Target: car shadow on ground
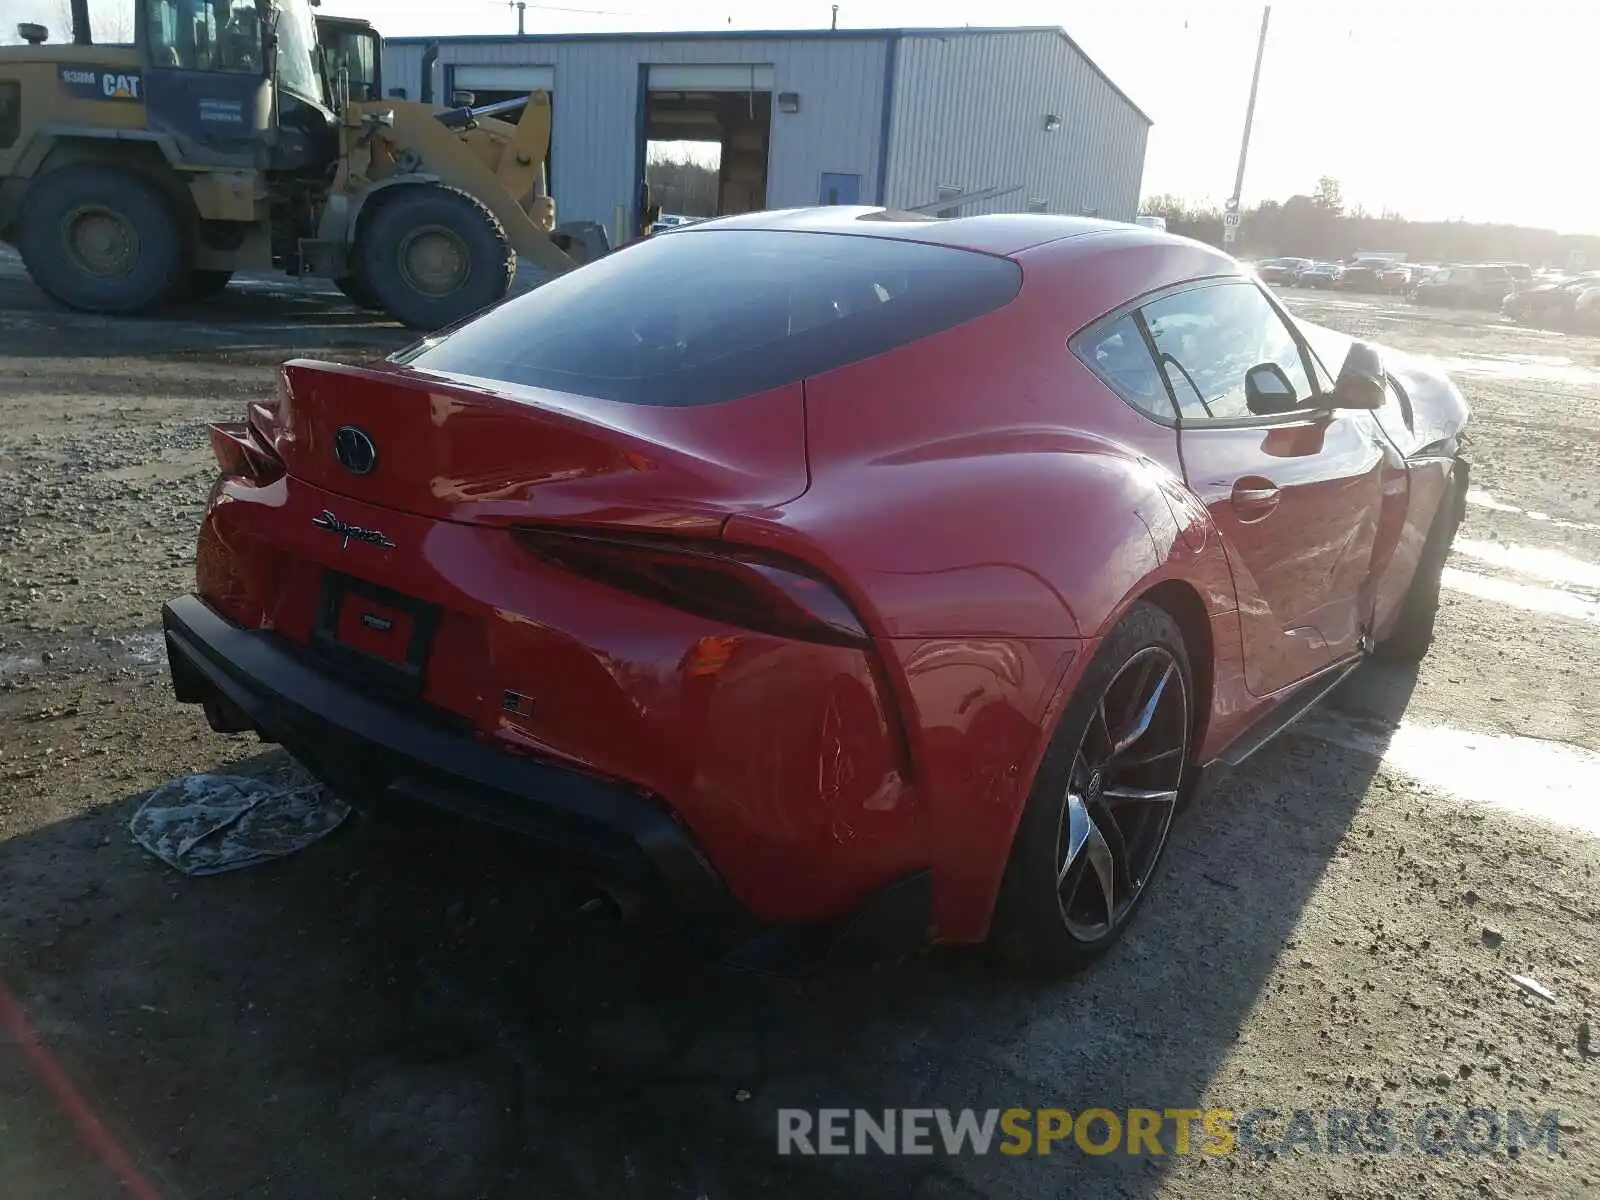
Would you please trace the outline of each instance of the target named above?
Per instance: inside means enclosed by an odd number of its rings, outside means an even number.
[[[572,880],[505,835],[426,818],[353,821],[310,851],[263,868],[207,879],[186,879],[144,855],[126,836],[136,796],[0,845],[2,979],[45,1047],[160,1197],[345,1195],[606,1197],[723,1196],[1145,1196],[1159,1189],[1164,1160],[1115,1155],[779,1158],[779,1108],[1189,1107],[1217,1072],[1294,936],[1306,900],[1336,858],[1375,769],[1375,759],[1289,733],[1194,805],[1179,823],[1157,889],[1122,943],[1095,968],[1067,981],[1020,978],[973,951],[935,953],[908,961],[793,980],[734,973],[695,959],[679,942],[577,914]],[[105,1149],[89,1152],[40,1063],[18,1053],[16,1029],[0,1047],[7,1191],[30,1196],[111,1194]],[[1367,719],[1398,722],[1416,675],[1366,667],[1334,699]],[[241,738],[239,771],[293,771],[283,756]]]

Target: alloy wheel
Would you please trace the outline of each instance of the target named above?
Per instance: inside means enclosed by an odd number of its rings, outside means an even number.
[[[1187,761],[1191,716],[1184,671],[1170,649],[1156,645],[1139,650],[1127,660],[1101,693],[1072,763],[1058,827],[1055,856],[1057,901],[1066,930],[1079,942],[1096,943],[1115,930],[1140,897],[1163,847],[1177,806]]]

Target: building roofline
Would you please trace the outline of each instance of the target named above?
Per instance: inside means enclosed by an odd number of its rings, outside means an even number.
[[[729,30],[536,34],[495,34],[392,37],[384,39],[386,44],[400,45],[457,44],[538,44],[587,42],[804,40],[837,41],[883,40],[892,37],[947,37],[1006,34],[1053,34],[1062,38],[1080,59],[1149,126],[1155,122],[1085,51],[1061,26],[966,26],[962,27],[917,27],[862,29]]]

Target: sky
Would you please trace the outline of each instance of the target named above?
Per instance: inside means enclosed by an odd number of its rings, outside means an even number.
[[[1321,174],[1339,179],[1347,203],[1418,219],[1503,221],[1600,234],[1600,156],[1597,152],[1594,53],[1600,42],[1600,2],[1585,0],[1275,0],[1272,11],[1243,194],[1244,204],[1311,191]],[[1232,189],[1263,5],[1255,0],[984,0],[840,0],[840,28],[952,25],[1060,25],[1153,120],[1142,191],[1219,204]],[[528,32],[826,28],[832,16],[830,0],[552,0],[526,5]],[[516,32],[516,9],[503,0],[324,0],[322,12],[366,17],[386,36]],[[60,25],[64,0],[0,0],[0,34],[22,19]],[[96,9],[131,10],[132,0],[90,0]]]

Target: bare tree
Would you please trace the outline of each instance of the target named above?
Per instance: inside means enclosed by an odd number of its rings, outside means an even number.
[[[1319,178],[1312,196],[1312,202],[1319,210],[1336,217],[1344,213],[1344,205],[1341,186],[1336,178],[1330,175],[1324,175]]]
[[[666,212],[698,217],[715,216],[718,210],[719,174],[717,169],[694,161],[686,156],[659,154],[651,157],[647,164],[647,176],[652,198]]]
[[[93,41],[102,44],[133,43],[135,35],[135,23],[134,0],[89,0],[90,31]],[[71,0],[57,0],[57,17],[60,31],[52,29],[52,34],[62,40],[70,40],[72,33]]]
[[[1386,207],[1376,216],[1359,203],[1346,207],[1335,178],[1323,176],[1313,193],[1294,194],[1280,203],[1268,199],[1243,212],[1241,243],[1236,247],[1246,253],[1340,258],[1363,246],[1381,245],[1386,249],[1405,252],[1412,260],[1433,262],[1498,260],[1557,265],[1565,263],[1572,252],[1579,251],[1600,262],[1600,235],[1562,234],[1546,229],[1461,221],[1407,221],[1398,210]],[[1222,219],[1215,209],[1171,194],[1147,197],[1140,211],[1166,216],[1170,232],[1221,245]]]

